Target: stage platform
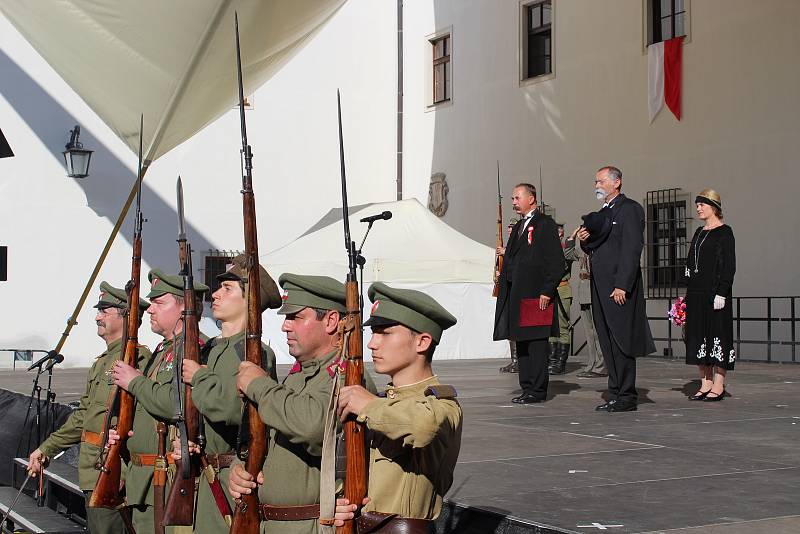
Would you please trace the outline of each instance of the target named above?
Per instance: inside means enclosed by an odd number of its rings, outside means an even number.
[[[507,362],[500,360],[442,361],[434,365],[443,382],[457,386],[465,417],[461,454],[446,513],[436,526],[439,533],[609,532],[620,533],[692,532],[737,534],[769,532],[779,534],[800,533],[800,385],[800,365],[740,363],[729,378],[728,396],[719,403],[688,402],[686,397],[697,390],[696,369],[676,361],[648,358],[639,360],[638,381],[641,403],[638,412],[613,414],[593,412],[601,401],[606,379],[576,379],[577,363],[568,362],[568,375],[551,377],[551,399],[540,405],[517,406],[509,402],[518,388],[516,375],[498,374],[498,368]],[[77,400],[82,392],[86,369],[58,370],[53,381],[60,403]],[[0,387],[28,395],[32,376],[21,371],[0,374]],[[289,366],[280,366],[279,375],[285,374]]]

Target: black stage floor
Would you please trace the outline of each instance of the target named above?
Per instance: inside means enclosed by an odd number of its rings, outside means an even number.
[[[439,532],[598,532],[602,530],[618,533],[692,532],[737,534],[744,533],[800,533],[800,365],[739,363],[729,379],[729,396],[719,403],[688,402],[685,397],[697,390],[696,369],[678,361],[639,359],[640,411],[614,414],[593,412],[604,389],[605,379],[576,379],[577,363],[569,363],[569,374],[551,378],[551,400],[541,405],[517,406],[508,402],[517,388],[516,376],[497,373],[504,360],[443,361],[434,365],[442,381],[457,386],[466,419],[460,459],[448,500],[450,505],[448,525],[439,524]],[[58,370],[54,382],[60,403],[78,399],[82,391],[86,369]],[[0,388],[29,394],[31,376],[20,371],[0,373]]]

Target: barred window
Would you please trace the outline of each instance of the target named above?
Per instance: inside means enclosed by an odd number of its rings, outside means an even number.
[[[220,282],[217,280],[217,276],[225,272],[230,261],[234,257],[242,252],[230,250],[217,250],[209,249],[206,253],[204,260],[204,282],[211,290],[205,294],[204,301],[211,302],[211,294],[217,290],[220,286]]]
[[[685,267],[688,248],[687,235],[689,198],[678,188],[647,191],[646,202],[645,263],[645,270],[647,282],[647,294],[649,298],[669,298],[678,296],[680,288],[686,287]]]

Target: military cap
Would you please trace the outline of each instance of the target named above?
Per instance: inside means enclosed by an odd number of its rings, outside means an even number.
[[[113,287],[107,281],[102,281],[100,285],[100,298],[98,302],[94,307],[98,309],[103,309],[111,307],[123,309],[127,308],[127,294],[125,290]],[[150,305],[144,299],[139,299],[139,314],[143,313]]]
[[[166,294],[171,294],[177,296],[183,297],[184,293],[184,283],[183,276],[176,274],[166,274],[160,269],[156,268],[151,270],[147,276],[151,284],[151,290],[146,297],[148,301]],[[196,281],[193,283],[194,289],[198,296],[209,290],[208,286]]]
[[[344,313],[346,309],[346,291],[343,283],[330,277],[324,276],[301,275],[289,273],[284,273],[279,278],[279,284],[284,289],[283,304],[277,314],[288,315],[296,313],[307,307],[328,310],[334,310]]]
[[[376,282],[369,287],[368,296],[373,303],[370,319],[365,322],[365,326],[388,326],[396,324],[401,324],[417,332],[430,334],[434,342],[439,343],[443,331],[457,323],[457,319],[429,295],[415,290],[393,288],[381,282]]]
[[[262,312],[268,309],[274,309],[280,307],[282,302],[280,293],[273,279],[264,268],[263,266],[259,265],[260,304]],[[217,280],[222,281],[228,280],[233,281],[242,282],[247,276],[246,258],[245,254],[241,254],[232,258],[225,272],[217,276]]]

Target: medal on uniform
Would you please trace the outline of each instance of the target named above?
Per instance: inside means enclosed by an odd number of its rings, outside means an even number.
[[[527,241],[530,246],[532,243],[532,237],[533,229],[534,231],[533,225],[530,225],[527,230]]]

